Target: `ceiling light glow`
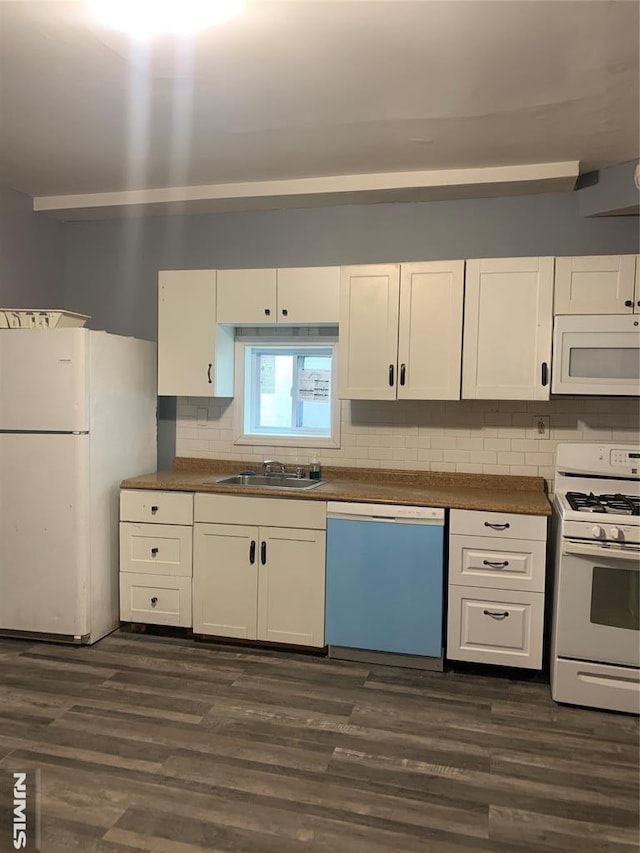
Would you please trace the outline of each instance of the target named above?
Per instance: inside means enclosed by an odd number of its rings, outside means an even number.
[[[149,38],[161,33],[169,33],[181,36],[189,36],[216,24],[221,23],[241,13],[244,7],[244,0],[87,0],[87,4],[92,15],[102,24],[111,28],[120,30],[136,38]]]

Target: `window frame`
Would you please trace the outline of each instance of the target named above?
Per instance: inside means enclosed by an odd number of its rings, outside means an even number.
[[[334,448],[340,448],[341,403],[337,392],[338,370],[338,339],[337,335],[317,336],[293,336],[289,335],[267,336],[237,334],[235,342],[235,356],[233,441],[234,445]],[[245,429],[246,385],[247,379],[246,354],[247,347],[256,347],[266,349],[275,348],[297,350],[325,348],[332,348],[331,390],[331,436],[305,435],[301,433],[288,435],[267,432],[263,433],[247,433]],[[251,390],[256,393],[255,384]]]

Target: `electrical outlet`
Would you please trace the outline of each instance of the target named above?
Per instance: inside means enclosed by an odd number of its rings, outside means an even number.
[[[206,426],[208,422],[208,408],[197,408],[197,426]]]
[[[548,439],[549,437],[550,420],[549,416],[534,415],[533,420],[533,427],[536,439]]]

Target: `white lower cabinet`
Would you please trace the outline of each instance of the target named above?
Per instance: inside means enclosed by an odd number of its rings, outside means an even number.
[[[545,517],[451,509],[450,518],[448,601],[447,616],[447,658],[457,660],[538,669],[542,667],[546,544],[547,521]]]
[[[186,627],[190,627],[192,619],[191,577],[183,577],[130,573],[121,573],[120,578],[120,601],[121,619],[127,621]]]
[[[326,507],[325,503],[214,495],[197,495],[195,507],[193,591],[194,632],[202,634],[319,647],[324,646],[324,609],[325,587]],[[273,524],[275,518],[284,519],[300,527],[280,527]]]
[[[198,633],[253,640],[257,639],[257,544],[259,532],[256,528],[239,525],[211,524],[196,524],[194,531],[194,547],[195,559],[193,585],[194,591],[194,631]]]
[[[121,490],[120,498],[120,618],[125,621],[188,627],[192,624],[191,578],[192,568],[193,495],[189,493],[167,492],[148,490]]]
[[[448,638],[447,657],[459,660],[540,669],[542,664],[542,643],[544,596],[539,593],[514,592],[500,589],[491,590],[481,587],[460,587],[452,586],[449,590],[448,613]]]

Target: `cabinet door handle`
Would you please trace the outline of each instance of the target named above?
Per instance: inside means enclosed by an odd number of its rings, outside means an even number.
[[[261,564],[264,565],[266,564],[267,554],[267,545],[266,541],[262,541],[261,544],[261,551],[260,556]]]
[[[484,522],[484,526],[490,528],[494,530],[505,530],[510,528],[510,523],[496,523]]]
[[[213,365],[212,363],[209,363],[207,372],[208,382],[210,384],[212,383],[211,372]]]
[[[264,311],[264,312],[266,316],[270,316],[271,310],[269,308],[265,308]]]
[[[501,620],[506,618],[510,615],[508,611],[489,611],[491,610],[483,610],[483,614],[491,617],[495,619]]]
[[[631,300],[625,300],[625,301],[624,305],[627,307],[633,307],[633,301]]]
[[[151,512],[152,514],[156,514],[159,508],[158,506],[151,506]]]
[[[156,606],[158,601],[157,597],[153,596],[155,597],[151,597],[150,602],[152,607],[154,607]]]
[[[389,368],[389,386],[393,387],[394,383],[394,365],[390,363]]]
[[[159,550],[158,547],[155,547],[151,548],[151,553],[154,558],[158,553]]]
[[[509,561],[495,561],[483,560],[483,565],[492,567],[493,568],[504,568],[509,565]]]
[[[544,388],[548,383],[548,366],[546,362],[543,362],[541,366],[541,383]]]
[[[402,362],[400,369],[400,385],[403,386],[405,385],[406,373],[406,364]]]
[[[288,316],[288,309],[282,309],[282,315],[284,316]]]
[[[252,566],[255,563],[256,547],[256,541],[252,540],[250,544],[249,553],[249,561]]]

